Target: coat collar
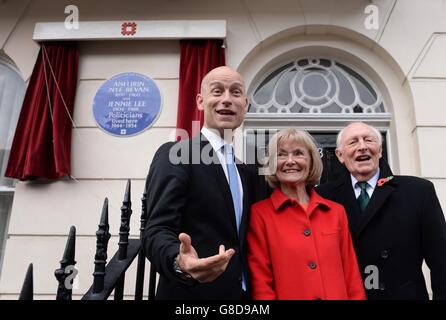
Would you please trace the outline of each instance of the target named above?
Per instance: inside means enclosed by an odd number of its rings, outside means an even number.
[[[398,183],[396,178],[391,180],[381,186],[376,186],[365,211],[361,212],[352,187],[350,173],[344,166],[342,177],[335,183],[335,187],[338,191],[338,199],[344,204],[348,217],[353,240],[357,239],[367,225],[373,218],[394,190]],[[380,168],[380,172],[379,179],[385,178],[393,175],[391,170],[386,161],[381,158],[379,166]]]
[[[395,189],[398,183],[396,179],[393,179],[380,186],[377,184],[367,206],[364,212],[362,213],[363,215],[362,219],[358,222],[356,233],[358,235],[364,230],[367,225],[379,211],[379,210],[390,196]],[[379,180],[393,175],[388,165],[386,169],[384,166],[384,170],[380,172]]]
[[[299,203],[294,199],[290,198],[282,192],[280,188],[276,188],[273,192],[270,197],[274,210],[279,214],[286,206],[290,206],[299,205]],[[308,187],[307,190],[309,194],[310,198],[307,210],[309,217],[318,206],[322,211],[326,211],[330,210],[331,206],[329,200],[323,199],[320,195],[316,193],[312,187]]]
[[[342,166],[342,174],[341,172],[340,177],[335,183],[335,187],[339,187],[343,185],[347,182],[351,187],[351,175],[350,173],[345,166]],[[382,158],[381,158],[379,162],[379,171],[380,169],[379,179],[391,176],[393,176],[393,174],[387,162]]]

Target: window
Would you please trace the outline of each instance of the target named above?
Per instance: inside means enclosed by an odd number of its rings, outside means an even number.
[[[324,168],[322,174],[320,181],[320,184],[336,180],[342,173],[342,166],[339,162],[335,154],[336,144],[337,132],[320,132],[309,130],[309,132],[315,140],[317,144]],[[250,129],[246,131],[245,144],[245,162],[249,164],[254,164],[258,166],[264,165],[263,159],[266,153],[266,148],[272,136],[273,135],[282,128],[277,129]],[[384,160],[388,160],[386,143],[387,141],[387,136],[386,132],[382,132],[383,149],[382,153]]]
[[[322,59],[301,59],[286,64],[276,70],[266,77],[254,91],[250,98],[250,113],[381,113],[385,112],[381,94],[375,89],[373,84],[351,68],[334,60]]]
[[[263,76],[249,94],[249,110],[244,123],[244,158],[247,163],[255,163],[262,166],[267,144],[272,135],[278,130],[291,127],[306,130],[314,137],[318,146],[324,167],[321,183],[336,180],[341,171],[342,167],[335,154],[336,142],[336,136],[340,129],[352,121],[365,121],[375,126],[382,132],[383,140],[383,157],[387,160],[387,147],[388,137],[387,133],[391,115],[387,113],[383,97],[377,86],[370,79],[355,68],[335,60],[326,58],[304,58],[286,62],[269,73]]]
[[[0,262],[0,267],[2,262],[7,226],[11,209],[15,187],[15,180],[4,176],[15,131],[16,126],[25,92],[26,86],[13,62],[0,50],[0,171]]]

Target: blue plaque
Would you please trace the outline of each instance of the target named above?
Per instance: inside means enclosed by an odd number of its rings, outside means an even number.
[[[144,75],[137,73],[122,73],[112,77],[102,84],[95,96],[93,103],[93,113],[96,121],[100,128],[113,135],[120,136],[129,136],[137,134],[149,128],[159,116],[161,109],[161,96],[160,91],[155,82],[150,78]]]

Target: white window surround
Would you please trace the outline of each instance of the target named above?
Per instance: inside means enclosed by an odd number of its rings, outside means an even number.
[[[226,20],[155,20],[151,21],[131,20],[124,20],[120,21],[79,21],[79,29],[67,29],[64,22],[40,22],[36,23],[33,36],[33,40],[38,41],[70,40],[161,40],[190,39],[225,39],[227,33]],[[122,32],[123,23],[136,23],[135,33],[123,35]]]
[[[355,121],[364,121],[377,128],[380,132],[384,132],[388,133],[392,116],[392,114],[387,112],[373,113],[261,113],[247,112],[243,126],[243,149],[246,150],[245,138],[249,131],[256,129],[280,129],[292,127],[313,132],[336,132],[341,130],[347,123]],[[262,72],[263,76],[259,78],[251,87],[252,93],[267,76],[282,66],[290,62],[290,59],[276,64],[265,72]],[[334,59],[335,60],[347,66],[362,76],[369,82],[377,92],[378,89],[364,72],[349,63],[339,59]],[[388,153],[389,161],[392,162],[392,158],[391,145],[388,138]],[[314,58],[313,57],[299,57],[294,61],[307,58]],[[326,56],[322,56],[317,58],[329,59],[333,59]],[[385,111],[387,110],[385,98],[384,100]],[[248,93],[249,97],[252,94]]]
[[[244,151],[243,130],[259,128],[269,128],[291,126],[305,129],[309,131],[329,132],[343,127],[351,121],[363,120],[381,130],[387,130],[387,148],[388,159],[395,174],[420,175],[420,158],[415,127],[415,108],[412,90],[405,79],[406,75],[397,60],[394,59],[392,54],[379,45],[372,39],[358,36],[353,30],[341,29],[331,26],[327,32],[322,34],[310,28],[296,28],[274,34],[264,41],[253,47],[236,68],[244,78],[248,94],[252,92],[263,76],[271,72],[284,63],[298,58],[315,57],[333,59],[362,71],[366,75],[375,83],[382,94],[384,102],[388,115],[382,114],[362,115],[360,119],[344,115],[339,115],[332,118],[328,115],[323,119],[310,116],[306,118],[300,114],[296,116],[287,115],[285,120],[280,116],[267,118],[262,115],[257,116],[247,115],[243,124],[236,134],[236,141],[239,145],[237,156],[243,159]]]
[[[242,159],[246,159],[246,155],[247,145],[246,138],[251,130],[262,129],[271,130],[287,128],[291,127],[304,130],[311,132],[325,133],[330,132],[338,132],[348,123],[356,121],[363,121],[375,127],[382,133],[386,133],[388,137],[387,142],[388,160],[392,167],[395,163],[394,154],[395,152],[392,147],[392,138],[390,130],[392,118],[392,114],[387,111],[389,102],[386,100],[387,96],[383,94],[382,98],[385,112],[373,113],[264,113],[248,112],[245,117],[241,134],[236,139],[243,147]],[[297,61],[301,59],[312,59],[312,58],[333,60],[345,65],[361,75],[364,79],[370,83],[375,90],[379,92],[379,87],[368,77],[367,73],[345,59],[336,55],[331,56],[326,53],[319,55],[315,54],[298,55],[290,59],[290,56],[274,64],[266,69],[259,71],[254,80],[249,86],[248,96],[250,96],[268,75],[283,66],[292,61]]]
[[[248,158],[247,153],[253,150],[248,151],[247,138],[254,130],[279,130],[291,127],[300,130],[304,130],[313,133],[326,133],[339,132],[348,122],[358,121],[358,119],[353,117],[346,117],[340,118],[335,116],[331,117],[324,117],[324,119],[313,117],[314,118],[306,117],[298,118],[294,115],[292,116],[280,115],[283,117],[266,117],[262,119],[260,117],[245,119],[243,129],[236,131],[235,142],[239,149],[237,156],[241,159],[246,162]],[[366,115],[366,117],[359,120],[363,121],[375,127],[380,132],[386,135],[387,161],[393,169],[397,164],[394,154],[397,153],[392,143],[391,131],[389,125],[389,119],[381,114],[381,118],[376,116]],[[394,169],[395,174],[397,169]]]

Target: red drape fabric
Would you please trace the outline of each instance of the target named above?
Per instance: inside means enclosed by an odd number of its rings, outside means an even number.
[[[71,138],[72,126],[71,121],[77,84],[78,68],[78,49],[75,43],[63,42],[65,43],[42,43],[26,93],[17,125],[5,176],[25,180],[40,178],[51,179],[57,179],[71,173]]]
[[[186,130],[189,138],[194,134],[198,132],[192,132],[192,121],[200,121],[200,129],[203,124],[203,112],[199,111],[196,105],[196,96],[199,92],[202,78],[211,70],[217,67],[225,65],[225,52],[223,46],[223,40],[215,39],[207,40],[181,40],[180,45],[180,61],[179,84],[178,115],[177,113],[177,128]]]

